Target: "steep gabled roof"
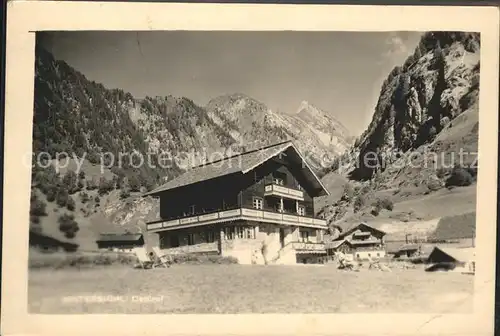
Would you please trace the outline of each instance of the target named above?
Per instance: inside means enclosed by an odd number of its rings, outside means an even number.
[[[318,195],[328,195],[329,193],[311,168],[290,140],[280,143],[257,149],[196,166],[190,169],[183,174],[169,181],[163,185],[151,191],[144,194],[143,196],[157,196],[162,192],[182,187],[208,180],[236,173],[245,174],[272,158],[284,153],[289,159],[301,163],[308,182],[312,184]]]
[[[355,231],[361,226],[363,226],[369,229],[369,230],[376,231],[385,235],[386,234],[385,232],[367,224],[367,223],[362,222],[352,227],[348,230],[342,233],[337,239],[343,239]]]
[[[96,241],[101,242],[121,242],[125,241],[130,242],[135,242],[140,240],[144,236],[141,234],[135,234],[125,233],[123,234],[101,234],[98,240]]]
[[[447,248],[439,246],[434,247],[434,248],[429,256],[429,262],[435,262],[440,259],[439,254],[443,255],[443,254],[459,262],[464,262],[473,261],[475,258],[475,248]]]
[[[347,241],[342,239],[343,240],[338,240],[327,242],[325,242],[325,248],[328,249],[336,249],[340,247],[343,243],[347,243]]]

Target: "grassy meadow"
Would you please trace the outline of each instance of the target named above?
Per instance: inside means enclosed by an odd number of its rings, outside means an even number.
[[[358,272],[339,271],[333,264],[318,266],[309,265],[297,266],[197,265],[175,265],[170,268],[160,268],[147,270],[135,269],[128,265],[98,266],[86,269],[68,268],[56,270],[47,268],[29,270],[28,303],[30,313],[64,314],[69,313],[281,313],[463,313],[472,312],[473,292],[473,276],[456,273],[427,273],[421,268],[406,270],[394,268],[391,273],[365,269]]]

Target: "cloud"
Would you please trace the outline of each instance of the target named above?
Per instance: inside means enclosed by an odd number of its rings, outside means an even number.
[[[405,41],[401,35],[400,33],[395,32],[391,32],[387,38],[386,39],[385,43],[387,47],[387,49],[384,54],[385,57],[389,57],[391,58],[395,56],[407,55],[409,51],[409,49]]]

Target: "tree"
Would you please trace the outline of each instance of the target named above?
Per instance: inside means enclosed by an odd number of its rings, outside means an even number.
[[[37,217],[41,216],[45,216],[47,215],[46,210],[46,203],[39,199],[38,198],[34,193],[31,197],[30,208],[30,215]]]
[[[81,194],[80,192],[80,199],[82,203],[85,203],[89,201],[89,196],[86,192],[82,192]]]
[[[358,212],[360,210],[364,207],[366,203],[366,199],[365,195],[361,194],[356,197],[356,198],[353,205],[354,211],[354,212]]]
[[[473,181],[473,177],[472,176],[467,170],[462,167],[458,166],[457,166],[453,168],[453,169],[450,176],[446,181],[445,185],[447,186],[445,187],[458,186],[467,186],[471,185]]]
[[[63,179],[63,184],[69,192],[71,194],[72,194],[77,191],[76,190],[78,178],[75,172],[71,170],[68,170],[64,176]]]
[[[422,52],[420,46],[417,46],[414,52],[414,58],[417,62],[422,56]]]
[[[114,188],[114,181],[112,180],[107,180],[103,175],[100,179],[99,183],[98,192],[101,195],[103,195],[113,190]]]
[[[68,191],[63,188],[62,188],[58,190],[56,197],[56,203],[61,207],[62,207],[66,206],[69,196]]]
[[[136,175],[130,175],[132,176],[128,177],[128,183],[131,191],[134,192],[139,192],[141,187],[140,182]]]
[[[69,196],[67,202],[66,206],[68,210],[73,211],[75,210],[75,202],[71,196]]]
[[[79,230],[79,228],[78,224],[74,219],[74,215],[64,214],[58,219],[59,226],[59,230],[64,233],[65,237],[68,238],[74,238]]]

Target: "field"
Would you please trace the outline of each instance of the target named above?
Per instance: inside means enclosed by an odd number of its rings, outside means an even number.
[[[421,269],[409,270],[395,269],[391,272],[383,272],[364,269],[359,272],[338,271],[334,265],[314,266],[256,266],[234,265],[175,265],[168,269],[141,270],[123,266],[98,267],[87,269],[67,269],[55,270],[41,269],[29,271],[28,305],[30,313],[125,313],[129,314],[138,313],[373,313],[467,313],[472,311],[473,293],[473,276],[456,273],[427,273]]]

